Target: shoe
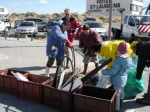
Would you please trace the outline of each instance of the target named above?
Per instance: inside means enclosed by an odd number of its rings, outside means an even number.
[[[136,99],[136,102],[141,104],[150,105],[150,100],[149,102],[147,101],[143,98],[141,99]]]

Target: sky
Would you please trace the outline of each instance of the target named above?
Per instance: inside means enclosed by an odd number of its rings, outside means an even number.
[[[70,8],[71,10],[71,12],[79,12],[77,13],[82,14],[86,12],[86,0],[1,0],[1,1],[0,5],[6,7],[8,10],[10,14],[15,13],[19,13],[34,12],[38,14],[48,14],[59,13],[63,12],[65,8]],[[150,0],[143,0],[144,2],[144,7],[147,7],[150,2],[148,1]]]
[[[64,12],[65,7],[66,8],[70,8],[71,10],[71,12],[79,12],[77,13],[81,14],[86,12],[86,0],[1,0],[0,6],[3,6],[7,8],[10,14],[15,13],[19,13],[34,12],[40,14],[48,14],[59,13]]]

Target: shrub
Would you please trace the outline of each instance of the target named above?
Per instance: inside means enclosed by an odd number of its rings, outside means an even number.
[[[34,12],[28,12],[26,13],[16,13],[8,14],[4,17],[10,18],[10,19],[13,23],[17,17],[17,19],[33,18],[37,17],[42,18],[48,18],[46,19],[55,18],[61,18],[65,16],[64,13],[53,13],[52,15],[48,14],[38,14]],[[109,22],[109,17],[107,16],[102,15],[98,14],[90,14],[86,13],[80,14],[77,12],[72,13],[72,15],[80,22],[82,22],[86,15],[87,16],[94,16],[98,22],[99,22],[103,25]],[[119,17],[114,17],[113,16],[112,21],[117,22],[121,21],[121,18]]]

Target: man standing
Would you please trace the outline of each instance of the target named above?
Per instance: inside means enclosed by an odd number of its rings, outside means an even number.
[[[62,18],[63,21],[67,20],[70,21],[70,27],[67,31],[68,35],[68,39],[72,45],[74,41],[74,39],[77,35],[78,37],[80,33],[81,32],[77,32],[77,34],[75,31],[78,26],[81,26],[79,25],[80,23],[72,16],[69,8],[66,8],[64,11],[65,15],[66,16]],[[69,46],[66,46],[65,51],[66,57],[67,55],[70,59],[71,55],[71,49],[67,47]],[[68,64],[69,60],[67,58],[66,64],[66,68],[69,68]]]
[[[131,47],[132,49],[138,57],[138,60],[136,72],[137,72],[136,74],[136,78],[140,80],[142,76],[143,71],[145,66],[150,67],[150,41],[144,42],[143,42],[139,40],[140,41],[134,41],[131,43]],[[136,102],[141,104],[150,105],[150,76],[149,74],[148,88],[147,93],[145,93],[143,98],[138,98],[137,97]]]
[[[87,70],[90,57],[94,58],[93,59],[94,64],[95,62],[95,67],[98,67],[99,60],[98,57],[98,52],[95,52],[93,45],[94,44],[98,43],[101,44],[102,44],[102,39],[99,34],[99,33],[93,30],[91,30],[89,25],[87,24],[86,23],[83,27],[83,31],[79,37],[79,48],[83,49],[83,51],[84,55],[85,55],[83,60],[84,64],[84,69],[82,73],[83,74],[85,75]]]
[[[46,67],[45,75],[48,76],[49,76],[50,68],[53,65],[55,58],[57,62],[57,66],[58,66],[60,61],[63,57],[64,56],[64,52],[66,44],[66,42],[68,46],[71,47],[72,47],[69,42],[67,36],[68,38],[67,33],[67,31],[66,31],[70,26],[70,22],[68,21],[64,21],[60,20],[58,23],[58,25],[54,26],[51,31],[46,47],[46,53],[48,57],[48,59]]]

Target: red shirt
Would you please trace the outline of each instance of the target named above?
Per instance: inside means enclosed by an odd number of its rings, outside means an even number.
[[[70,27],[67,31],[68,35],[68,41],[69,39],[70,43],[73,43],[75,35],[75,33],[74,35],[76,28],[80,25],[79,21],[75,20],[75,19],[72,15],[70,18]],[[66,20],[66,17],[65,17],[61,19],[64,20],[62,21]],[[79,31],[76,35],[79,36],[80,32]]]
[[[72,21],[69,23],[71,24],[69,29],[67,30],[68,36],[69,41],[72,43],[73,43],[75,35],[74,34],[74,33],[76,29],[79,25],[79,22],[76,20]]]

